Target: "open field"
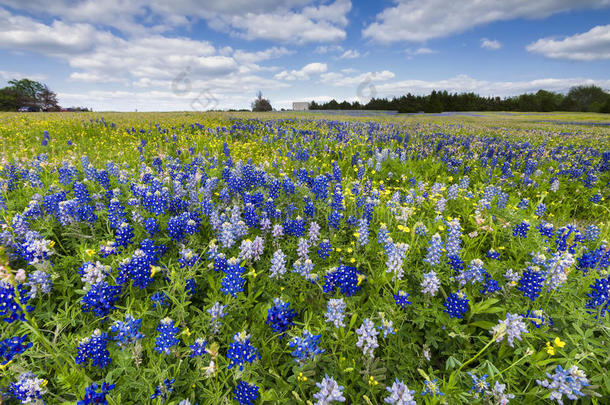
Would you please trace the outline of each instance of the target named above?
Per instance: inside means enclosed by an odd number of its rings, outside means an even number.
[[[610,338],[610,115],[581,113],[486,113],[447,115],[346,116],[315,113],[175,113],[0,113],[0,403],[76,403],[85,397],[105,399],[110,403],[220,404],[227,403],[327,404],[335,401],[353,404],[461,404],[550,403],[555,400],[610,404],[609,342]]]

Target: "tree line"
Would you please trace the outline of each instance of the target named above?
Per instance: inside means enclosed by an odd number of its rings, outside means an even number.
[[[8,81],[8,86],[0,89],[0,111],[17,111],[24,108],[28,108],[28,111],[61,111],[62,109],[58,103],[56,93],[50,90],[48,85],[25,78],[19,80],[15,79]],[[69,111],[89,111],[89,108],[77,107],[72,107],[67,109]]]
[[[402,113],[415,113],[419,112],[438,113],[445,111],[510,111],[533,112],[565,111],[610,113],[610,94],[597,86],[573,86],[566,95],[541,89],[535,93],[529,93],[511,97],[483,97],[474,93],[450,93],[446,91],[433,91],[427,95],[417,95],[409,94],[390,99],[384,98],[373,98],[365,104],[355,101],[351,103],[347,101],[338,102],[334,99],[325,103],[310,102],[309,110],[390,110]]]

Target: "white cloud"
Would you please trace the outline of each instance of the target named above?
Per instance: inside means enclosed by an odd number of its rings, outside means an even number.
[[[347,87],[358,86],[364,83],[365,84],[369,83],[386,81],[394,78],[395,74],[393,72],[386,70],[376,72],[368,72],[353,76],[348,76],[342,73],[334,72],[325,73],[321,75],[321,82],[335,86],[342,87]]]
[[[56,20],[49,25],[44,24],[27,17],[13,15],[7,11],[0,8],[0,25],[2,29],[0,33],[0,48],[6,48],[21,51],[31,51],[52,56],[62,56],[90,51],[98,43],[112,41],[113,35],[109,33],[96,30],[93,26],[86,24],[69,24]]]
[[[485,49],[492,50],[499,50],[502,46],[502,44],[497,40],[491,40],[486,38],[482,38],[481,41],[481,47]]]
[[[421,47],[414,50],[412,49],[407,49],[406,52],[409,56],[422,55],[433,54],[438,52],[434,50],[426,47]]]
[[[348,50],[347,50],[340,56],[338,57],[341,59],[354,59],[360,57],[360,52],[356,50],[352,49]]]
[[[25,74],[21,72],[5,71],[0,70],[0,79],[7,81],[15,79],[17,80],[27,78],[32,80],[39,81],[46,80],[47,76],[43,74]]]
[[[347,24],[347,14],[351,8],[351,2],[347,0],[338,0],[328,5],[321,5],[317,7],[311,6],[298,11],[287,11],[276,13],[249,13],[244,15],[220,16],[210,22],[211,26],[231,33],[249,40],[260,39],[297,43],[320,42],[335,42],[345,39],[346,35],[344,28]]]
[[[526,49],[531,52],[541,54],[549,58],[558,59],[567,59],[583,61],[610,59],[610,25],[605,25],[601,26],[597,26],[586,32],[566,37],[562,39],[544,38],[540,39],[533,43],[528,45]]]
[[[578,85],[597,85],[603,88],[610,88],[610,80],[598,80],[583,78],[545,78],[526,81],[495,81],[479,80],[466,75],[459,75],[451,78],[437,81],[415,80],[405,80],[380,84],[376,84],[373,79],[372,83],[379,95],[387,97],[404,95],[408,93],[417,94],[427,94],[433,90],[446,90],[450,92],[474,92],[484,96],[510,96],[530,92],[534,92],[540,89],[559,92],[566,92],[571,87]]]
[[[282,80],[287,80],[291,81],[296,80],[307,80],[312,76],[319,75],[327,71],[327,63],[322,63],[316,62],[305,65],[302,69],[298,70],[293,70],[289,71],[285,70],[275,75],[275,79]]]
[[[167,32],[172,29],[188,27],[203,20],[212,28],[248,39],[262,39],[296,43],[338,41],[344,39],[346,34],[344,28],[347,24],[347,14],[351,8],[351,0],[337,0],[328,4],[323,0],[284,0],[280,2],[273,0],[184,0],[169,2],[162,0],[145,1],[141,0],[87,0],[83,1],[63,0],[0,0],[0,4],[38,16],[53,16],[69,23],[86,23],[91,25],[112,27],[129,34],[138,35]]]
[[[610,0],[488,0],[484,1],[476,0],[465,0],[461,1],[447,0],[395,0],[396,5],[385,9],[377,15],[376,21],[367,26],[363,31],[363,36],[379,42],[388,43],[402,41],[411,41],[418,42],[462,32],[473,27],[497,21],[509,20],[517,18],[543,18],[553,14],[567,11],[573,9],[610,7]]]

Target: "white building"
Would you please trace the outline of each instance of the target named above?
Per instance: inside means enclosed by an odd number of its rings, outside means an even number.
[[[293,102],[293,110],[296,111],[305,111],[309,109],[310,102]]]

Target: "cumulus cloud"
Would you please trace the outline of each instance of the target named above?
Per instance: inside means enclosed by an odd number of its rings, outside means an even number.
[[[481,39],[481,47],[485,49],[492,50],[499,50],[502,46],[502,44],[497,40],[491,40],[486,38],[482,38],[484,39]]]
[[[291,81],[296,80],[304,80],[308,79],[312,76],[319,75],[327,71],[327,63],[322,63],[316,62],[305,65],[302,69],[297,70],[293,70],[289,71],[285,70],[275,75],[275,79],[282,80],[287,80]]]
[[[387,70],[375,72],[368,72],[352,76],[343,73],[335,72],[329,72],[321,75],[321,82],[335,86],[342,87],[346,87],[357,86],[362,84],[387,81],[395,77],[394,73]]]
[[[562,39],[546,38],[542,38],[530,44],[525,48],[530,52],[541,54],[548,58],[559,59],[566,59],[584,61],[610,59],[610,25],[597,26],[586,32],[566,37]]]
[[[433,81],[419,80],[406,80],[377,84],[373,79],[373,83],[379,95],[388,97],[399,96],[409,93],[416,94],[427,94],[433,90],[446,90],[450,92],[474,92],[484,96],[510,96],[530,92],[534,92],[540,89],[559,92],[566,92],[571,87],[578,85],[597,85],[604,88],[610,87],[610,80],[598,80],[583,78],[544,78],[525,81],[491,81],[475,79],[467,75],[459,75],[451,78]]]
[[[354,59],[360,57],[360,52],[356,50],[352,49],[349,49],[342,53],[341,56],[338,57],[341,59]]]
[[[363,31],[363,36],[384,43],[403,41],[424,41],[434,38],[444,37],[455,33],[459,33],[473,27],[497,21],[509,20],[517,18],[543,18],[550,15],[574,9],[610,7],[610,0],[490,0],[486,1],[472,0],[455,1],[451,0],[431,0],[427,1],[411,0],[395,0],[396,4],[385,9],[377,15],[376,21],[367,26]]]

